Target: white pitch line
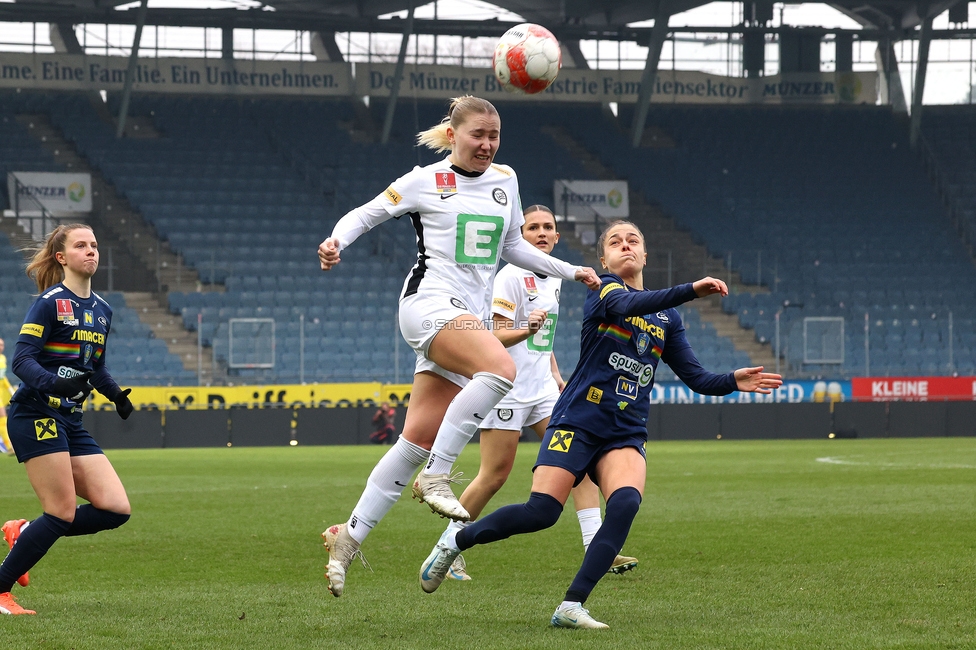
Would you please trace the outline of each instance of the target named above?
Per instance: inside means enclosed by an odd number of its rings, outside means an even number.
[[[872,462],[847,460],[839,457],[820,457],[815,461],[827,464],[863,466],[877,466],[886,469],[976,469],[976,465],[960,464],[917,464],[895,463]]]

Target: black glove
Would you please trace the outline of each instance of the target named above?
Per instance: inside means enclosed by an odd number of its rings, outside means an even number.
[[[125,421],[134,411],[134,407],[128,396],[131,392],[131,388],[122,391],[113,401],[116,406],[118,415]]]
[[[52,392],[57,395],[79,403],[83,402],[89,396],[93,389],[87,380],[94,374],[93,371],[88,371],[71,378],[56,378]]]

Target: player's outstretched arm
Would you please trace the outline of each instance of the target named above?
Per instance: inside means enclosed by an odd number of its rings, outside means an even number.
[[[601,286],[602,281],[597,273],[590,267],[579,267],[575,275],[575,280],[583,283],[591,290],[596,290]]]
[[[729,292],[728,288],[725,282],[719,279],[710,277],[706,277],[693,283],[693,285],[696,295],[700,298],[715,294],[719,294],[722,296],[727,296]]]
[[[320,262],[320,266],[323,271],[329,271],[340,262],[338,239],[334,237],[329,237],[320,244],[318,248],[318,255]]]
[[[764,367],[741,368],[734,371],[734,377],[739,391],[744,392],[753,392],[765,394],[770,394],[773,390],[782,386],[782,378],[779,374],[763,372]]]

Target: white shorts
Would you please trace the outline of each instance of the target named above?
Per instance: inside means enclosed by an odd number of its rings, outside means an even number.
[[[406,341],[417,354],[415,373],[426,371],[435,373],[464,388],[470,380],[465,376],[445,370],[426,357],[431,342],[443,324],[463,315],[479,316],[472,313],[461,300],[448,294],[424,295],[418,293],[404,298],[399,302],[398,319],[401,333]]]
[[[557,393],[539,403],[522,407],[509,408],[503,407],[492,409],[482,422],[480,426],[481,429],[494,429],[520,431],[523,427],[533,425],[551,416],[558,397]]]

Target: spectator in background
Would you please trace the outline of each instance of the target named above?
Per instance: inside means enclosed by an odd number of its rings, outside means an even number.
[[[376,425],[376,429],[370,436],[370,441],[375,444],[390,444],[395,436],[395,423],[396,410],[387,402],[383,402],[375,413],[372,419],[373,424]]]
[[[11,519],[1,527],[10,550],[0,566],[0,613],[10,615],[35,614],[17,603],[11,592],[12,584],[29,585],[28,572],[62,536],[90,535],[122,526],[130,517],[130,505],[121,479],[83,423],[83,403],[94,388],[115,403],[118,415],[125,420],[133,411],[128,389],[122,391],[107,370],[105,350],[112,319],[112,307],[91,290],[91,279],[98,267],[99,255],[94,233],[87,224],[60,225],[52,231],[27,266],[27,275],[34,280],[40,294],[28,311],[14,350],[12,369],[22,382],[10,405],[9,430],[18,460],[22,462],[44,512],[30,523],[25,519]],[[87,501],[78,506],[77,496]]]
[[[7,362],[4,352],[5,345],[4,340],[0,337],[0,450],[7,455],[14,455],[14,451],[9,439],[6,426],[7,420],[6,406],[9,402],[10,398],[13,394],[13,390],[7,376]]]

